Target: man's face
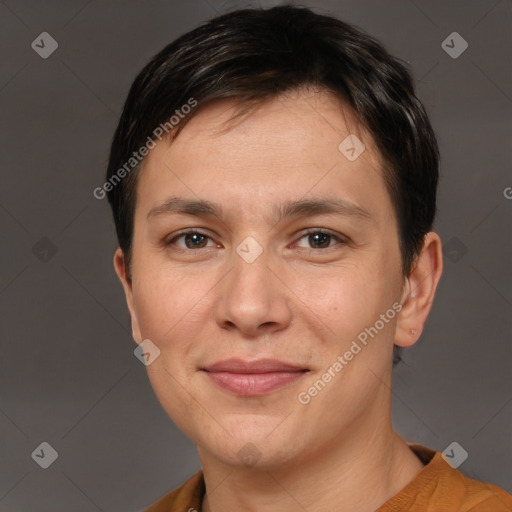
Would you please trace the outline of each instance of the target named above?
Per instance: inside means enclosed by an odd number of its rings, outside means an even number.
[[[391,358],[396,319],[392,306],[400,302],[403,284],[396,217],[383,180],[381,162],[373,142],[337,100],[326,92],[293,92],[268,103],[226,132],[220,131],[233,112],[234,104],[226,99],[211,105],[196,114],[172,144],[162,141],[149,153],[139,178],[134,225],[131,288],[125,281],[136,343],[149,339],[160,349],[160,355],[147,369],[154,391],[169,416],[198,445],[200,452],[231,464],[243,464],[253,452],[262,467],[282,467],[327,449],[341,440],[375,431],[389,412]],[[198,208],[185,214],[163,204],[171,198],[206,202],[219,208],[218,217]],[[350,134],[356,135],[367,147],[355,160],[350,144],[338,146]],[[331,213],[312,208],[312,201],[337,201],[348,206]],[[298,201],[310,202],[288,213],[284,207]],[[352,348],[353,357],[343,357]]]

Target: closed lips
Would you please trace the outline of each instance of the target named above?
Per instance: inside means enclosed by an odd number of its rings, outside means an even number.
[[[238,359],[230,359],[232,360],[221,361],[206,367],[202,369],[209,378],[218,386],[224,390],[239,396],[260,396],[266,394],[293,383],[310,370],[276,360],[267,359],[252,362],[248,362]]]
[[[278,372],[301,372],[308,371],[308,369],[276,360],[272,359],[262,359],[257,361],[249,362],[238,359],[232,359],[228,360],[222,361],[207,366],[201,369],[210,372],[226,372],[242,374],[256,374]]]

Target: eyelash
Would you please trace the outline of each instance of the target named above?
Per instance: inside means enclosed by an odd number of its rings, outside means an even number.
[[[328,236],[337,241],[339,243],[323,248],[310,248],[298,247],[304,252],[308,254],[317,254],[320,252],[329,252],[338,245],[347,245],[350,241],[347,237],[337,234],[335,234],[329,230],[317,228],[311,228],[302,233],[298,240],[302,239],[313,234],[323,234]],[[180,238],[190,234],[199,234],[211,240],[213,239],[208,234],[196,229],[189,229],[187,230],[183,230],[176,234],[170,239],[164,242],[164,247],[169,247],[174,244]],[[180,252],[194,252],[206,249],[213,249],[213,247],[204,247],[196,249],[183,248],[175,246],[173,250],[176,250]]]

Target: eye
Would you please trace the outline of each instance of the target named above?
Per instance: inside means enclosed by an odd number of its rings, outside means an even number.
[[[309,249],[325,249],[329,248],[338,243],[346,243],[346,240],[340,236],[338,236],[324,230],[310,230],[303,235],[299,240],[297,244],[298,247]],[[300,244],[300,240],[304,239],[306,240],[306,246]]]
[[[340,235],[336,235],[325,230],[315,229],[311,229],[302,235],[299,240],[295,245],[301,249],[312,250],[323,250],[328,249],[336,245],[341,244],[348,243],[347,239]],[[196,230],[184,230],[165,242],[165,246],[175,246],[176,249],[185,251],[203,249],[210,247],[220,247],[206,234]]]
[[[183,231],[179,234],[166,242],[165,245],[167,246],[174,245],[181,249],[190,249],[194,250],[206,248],[208,239],[214,244],[209,247],[216,246],[208,235],[195,230],[190,230],[188,231]],[[177,243],[178,240],[182,240],[184,244]]]

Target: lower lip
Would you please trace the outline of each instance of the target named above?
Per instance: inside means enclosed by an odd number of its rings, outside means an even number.
[[[296,381],[305,375],[306,371],[294,372],[274,372],[254,374],[240,374],[228,372],[209,372],[204,372],[220,387],[224,389],[240,395],[249,396],[258,396],[275,390],[290,384]]]

